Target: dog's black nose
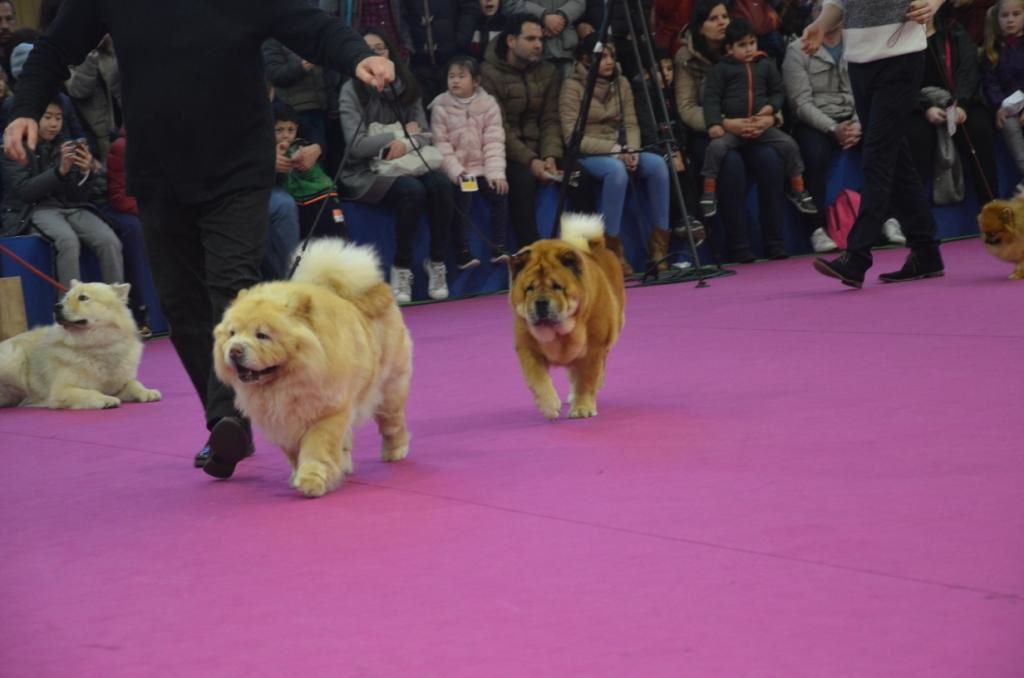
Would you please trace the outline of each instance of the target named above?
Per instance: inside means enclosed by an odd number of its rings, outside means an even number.
[[[536,313],[540,318],[544,318],[549,315],[550,307],[550,301],[545,298],[538,298],[534,303]]]
[[[241,360],[244,354],[244,350],[238,346],[233,346],[229,351],[229,356],[233,361],[237,361]]]
[[[62,303],[58,303],[54,305],[53,309],[55,313],[57,313],[61,312],[63,308],[63,304]]]

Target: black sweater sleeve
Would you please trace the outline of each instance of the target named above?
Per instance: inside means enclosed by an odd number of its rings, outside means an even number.
[[[359,33],[339,20],[310,5],[304,0],[277,0],[262,4],[266,8],[269,33],[290,49],[312,63],[353,76],[356,67],[364,58],[375,56]]]
[[[57,17],[43,36],[38,39],[27,60],[18,83],[16,99],[10,119],[25,117],[39,121],[49,102],[55,100],[58,92],[69,75],[68,64],[80,64],[91,50],[95,48],[108,30],[101,21],[97,0],[63,0]]]

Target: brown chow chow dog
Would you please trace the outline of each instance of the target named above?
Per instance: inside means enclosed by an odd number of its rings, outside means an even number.
[[[615,255],[605,247],[602,218],[598,215],[566,214],[561,221],[562,239],[540,240],[520,250],[509,262],[511,279],[510,302],[515,311],[515,344],[522,371],[540,412],[549,419],[558,419],[562,404],[549,375],[550,366],[568,367],[571,385],[569,418],[594,417],[597,413],[596,393],[603,385],[606,357],[618,338],[624,322],[625,294],[622,269]]]
[[[389,286],[381,277],[379,260],[372,247],[352,245],[336,239],[314,240],[303,255],[291,281],[264,282],[238,294],[214,331],[214,364],[217,377],[234,388],[238,409],[250,417],[272,442],[280,446],[292,467],[291,485],[308,497],[319,497],[337,486],[352,469],[352,428],[370,417],[375,419],[382,438],[381,459],[390,463],[407,457],[410,437],[406,427],[405,410],[412,369],[412,342]]]
[[[1015,280],[1024,279],[1024,199],[1013,199],[1011,200],[995,200],[985,205],[978,217],[979,226],[986,249],[993,255],[1002,260],[1017,264],[1009,278]]]

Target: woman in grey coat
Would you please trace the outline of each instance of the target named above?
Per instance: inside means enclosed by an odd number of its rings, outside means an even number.
[[[395,252],[390,279],[398,303],[410,302],[413,277],[413,246],[420,215],[426,213],[430,227],[430,255],[423,265],[428,277],[428,295],[433,299],[445,299],[448,295],[445,260],[453,217],[453,185],[443,173],[432,171],[416,176],[388,176],[374,172],[370,165],[374,159],[395,160],[414,151],[409,144],[409,139],[418,147],[431,144],[431,137],[418,86],[404,62],[396,61],[396,77],[393,88],[379,93],[355,80],[349,80],[342,88],[339,100],[341,124],[350,155],[340,178],[342,193],[346,199],[373,204],[385,203],[395,208]],[[398,53],[390,39],[368,29],[363,34],[368,45],[377,55],[389,57]],[[371,123],[392,124],[400,122],[396,109],[401,115],[408,137],[397,138],[392,133],[368,134]]]

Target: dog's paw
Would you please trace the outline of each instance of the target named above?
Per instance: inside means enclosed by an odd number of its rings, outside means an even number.
[[[550,420],[559,419],[562,405],[561,400],[556,397],[552,399],[538,399],[537,404],[539,410],[544,417]]]
[[[569,412],[569,418],[573,419],[588,418],[597,416],[597,410],[596,403],[584,401],[578,404],[573,405]]]
[[[381,459],[385,462],[396,462],[404,459],[407,457],[409,450],[409,444],[405,444],[391,449],[381,449]]]
[[[162,397],[161,391],[154,389],[143,389],[140,394],[139,402],[153,402],[160,401]]]
[[[118,398],[113,396],[98,393],[73,399],[66,403],[61,405],[70,409],[83,410],[113,409],[119,407],[122,401]]]
[[[1014,271],[1009,277],[1010,280],[1017,280],[1024,279],[1024,272],[1020,272]]]
[[[321,469],[307,468],[300,468],[292,475],[292,486],[307,497],[319,497],[324,495],[329,489],[329,485]]]

